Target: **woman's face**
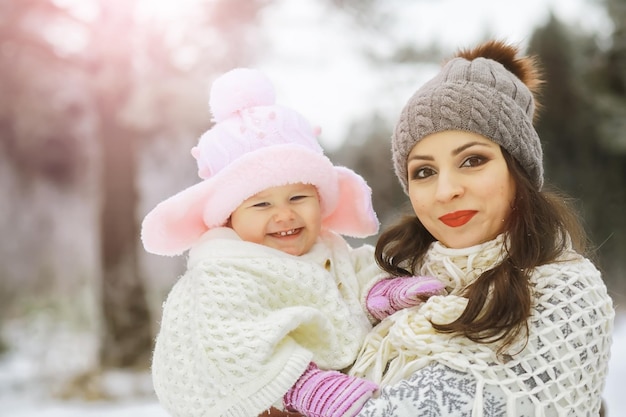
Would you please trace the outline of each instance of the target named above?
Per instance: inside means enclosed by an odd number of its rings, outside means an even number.
[[[409,154],[407,168],[410,200],[415,213],[422,224],[438,241],[451,248],[462,248],[476,245],[491,240],[504,230],[505,221],[511,213],[516,187],[499,145],[480,135],[461,131],[445,131],[426,136],[418,142]]]

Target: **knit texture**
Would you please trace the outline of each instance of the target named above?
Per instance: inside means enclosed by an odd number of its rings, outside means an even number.
[[[231,214],[248,198],[268,188],[298,183],[311,184],[316,187],[319,197],[323,228],[351,237],[367,237],[378,232],[379,223],[371,202],[371,189],[360,175],[346,167],[336,166],[326,157],[317,139],[320,129],[314,129],[300,113],[293,109],[276,103],[273,85],[261,71],[245,68],[236,68],[220,76],[214,83],[211,90],[210,105],[216,123],[202,135],[191,152],[196,161],[201,181],[162,201],[145,216],[141,229],[142,242],[146,251],[160,255],[171,256],[180,255],[196,244],[207,230],[225,225]]]
[[[296,411],[308,417],[353,417],[359,412],[363,405],[372,395],[378,389],[377,385],[367,380],[350,376],[334,370],[321,370],[312,362],[305,372],[298,380],[294,386],[288,391],[284,397],[285,406],[287,410]]]
[[[377,319],[381,320],[399,310],[420,305],[430,297],[434,295],[440,295],[445,293],[445,285],[433,277],[421,276],[399,277],[378,281],[367,295],[366,306],[371,315]]]
[[[282,397],[306,369],[311,360],[324,369],[343,369],[352,363],[371,325],[364,309],[364,298],[371,286],[384,275],[375,264],[371,245],[353,249],[338,235],[326,231],[308,254],[295,257],[274,249],[240,240],[231,228],[216,228],[206,233],[201,242],[190,251],[187,271],[173,287],[164,306],[161,327],[156,342],[152,369],[155,392],[163,406],[175,417],[255,417],[273,405],[282,405]]]
[[[440,323],[451,322],[460,315],[468,301],[461,296],[464,289],[484,271],[500,262],[503,252],[503,240],[501,235],[497,240],[466,249],[449,249],[436,242],[432,245],[418,274],[435,276],[447,283],[450,295],[432,297],[420,307],[402,310],[384,320],[369,335],[351,373],[386,386],[419,375],[420,370],[435,362],[474,376],[476,383],[472,417],[483,417],[483,393],[494,386],[503,391],[507,401],[506,416],[515,417],[520,415],[516,407],[520,399],[525,398],[533,403],[535,417],[545,416],[546,406],[552,407],[558,416],[578,415],[585,416],[598,416],[609,361],[614,312],[612,303],[600,274],[591,262],[572,251],[566,252],[560,261],[536,268],[532,276],[534,303],[529,323],[528,344],[521,340],[507,351],[505,362],[497,358],[495,344],[477,344],[463,337],[437,333],[430,324],[430,320]]]
[[[463,58],[455,58],[448,62],[436,76],[415,92],[403,109],[392,138],[392,152],[394,169],[405,191],[408,192],[407,158],[414,146],[427,135],[448,130],[458,130],[471,132],[482,135],[503,147],[520,163],[539,190],[543,184],[543,155],[540,140],[532,124],[535,105],[532,93],[525,84],[498,62],[490,59],[480,58],[469,61]]]

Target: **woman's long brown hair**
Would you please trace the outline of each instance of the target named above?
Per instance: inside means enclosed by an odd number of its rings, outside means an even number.
[[[526,334],[532,303],[532,292],[530,277],[536,267],[555,261],[570,242],[579,253],[586,254],[588,241],[578,217],[567,197],[555,191],[539,190],[532,184],[522,167],[505,149],[501,148],[509,170],[516,184],[516,195],[513,202],[511,215],[505,222],[503,231],[508,239],[507,253],[503,261],[492,269],[483,273],[466,290],[464,295],[469,301],[464,311],[458,319],[451,323],[433,323],[434,328],[441,332],[463,335],[473,341],[483,343],[503,341],[499,350],[500,354],[522,333]],[[412,275],[419,269],[426,251],[435,239],[424,227],[414,214],[406,217],[383,233],[378,240],[375,254],[378,264],[393,276]],[[473,49],[459,51],[456,56],[471,60],[481,57],[489,58],[499,62],[520,79],[534,95],[536,110],[541,106],[536,97],[543,82],[536,60],[530,56],[518,57],[516,48],[499,41],[489,41]]]
[[[577,251],[585,253],[587,246],[587,239],[582,226],[568,198],[555,191],[538,191],[529,180],[519,163],[502,148],[503,155],[516,184],[516,194],[509,219],[505,223],[505,232],[509,241],[507,253],[502,263],[480,275],[473,284],[468,287],[464,295],[469,300],[466,308],[460,317],[452,323],[433,323],[433,327],[440,332],[458,334],[480,343],[503,341],[500,353],[522,333],[526,335],[527,323],[532,305],[532,290],[530,284],[530,277],[535,267],[555,261],[571,241]],[[375,255],[378,263],[384,270],[395,276],[412,275],[417,271],[428,248],[435,239],[424,227],[416,217],[408,216],[382,233],[377,243]]]

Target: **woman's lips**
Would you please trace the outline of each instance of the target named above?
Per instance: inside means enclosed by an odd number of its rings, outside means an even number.
[[[459,227],[465,224],[470,221],[473,216],[478,212],[474,210],[462,210],[450,213],[449,213],[438,218],[442,221],[442,222],[448,226],[453,227]]]

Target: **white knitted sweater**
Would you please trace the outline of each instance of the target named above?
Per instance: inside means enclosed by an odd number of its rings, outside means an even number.
[[[199,244],[190,251],[187,270],[173,287],[165,302],[160,330],[156,341],[152,369],[155,392],[163,406],[175,417],[255,417],[274,404],[280,404],[284,394],[295,382],[312,359],[322,369],[342,369],[352,364],[366,335],[372,326],[363,306],[366,294],[374,283],[385,276],[374,263],[373,248],[367,244],[354,250],[338,235],[325,231],[309,253],[296,257],[271,248],[243,241],[229,228],[210,229]]]
[[[387,415],[384,410],[396,407],[420,411],[420,415],[467,415],[453,411],[452,393],[436,396],[444,403],[436,404],[428,397],[434,387],[410,388],[401,381],[417,380],[421,371],[434,364],[440,364],[472,376],[476,382],[473,403],[468,405],[473,417],[484,416],[483,393],[494,389],[504,394],[505,416],[597,416],[605,381],[609,359],[614,310],[601,276],[591,262],[572,251],[568,251],[559,261],[536,268],[531,279],[533,302],[527,345],[522,340],[510,349],[504,362],[496,357],[497,344],[477,344],[463,337],[438,333],[432,328],[430,321],[441,323],[451,322],[460,315],[468,301],[461,296],[463,290],[484,271],[499,263],[503,254],[503,239],[500,235],[496,240],[466,249],[449,249],[436,242],[432,245],[418,274],[433,275],[446,282],[450,295],[431,297],[423,306],[399,311],[381,322],[369,335],[351,373],[391,387],[385,394],[393,403],[385,404],[379,398],[361,414],[370,416]],[[393,415],[413,415],[413,411]],[[519,404],[526,404],[522,411]]]

